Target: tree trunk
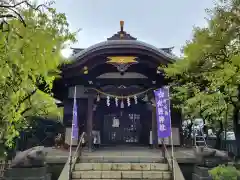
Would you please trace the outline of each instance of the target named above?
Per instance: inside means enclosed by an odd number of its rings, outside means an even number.
[[[218,123],[220,124],[220,128],[216,134],[216,140],[215,149],[220,149],[221,147],[221,134],[223,131],[223,122],[221,121]]]
[[[240,126],[238,122],[239,116],[239,108],[235,108],[234,111],[234,124],[233,122],[234,126],[234,130],[237,143],[237,144],[240,148]]]
[[[192,129],[193,123],[191,120],[191,125],[190,123],[187,127],[187,133],[184,139],[185,139],[184,142],[185,146],[190,147],[192,146],[192,138],[191,133],[192,135]]]
[[[190,125],[188,125],[187,129],[188,127],[188,132],[187,139],[191,139],[192,129],[193,123],[192,120]]]
[[[238,152],[240,148],[240,130],[239,117],[240,119],[239,114],[240,106],[238,104],[237,102],[237,104],[234,109],[233,124],[234,130],[236,141],[235,145],[236,145]],[[238,101],[239,103],[240,97],[240,86],[238,86]],[[240,155],[236,154],[238,156],[240,156]]]
[[[239,115],[239,107],[235,107],[234,112],[234,116],[233,121],[234,121],[233,123],[235,136],[236,140],[235,146],[237,149],[237,153],[239,153],[234,155],[239,156],[240,156],[239,154],[240,144],[240,124],[238,123]]]

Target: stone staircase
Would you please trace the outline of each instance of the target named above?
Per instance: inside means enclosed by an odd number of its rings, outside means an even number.
[[[127,179],[151,179],[166,180],[170,180],[172,174],[169,168],[168,164],[156,162],[130,162],[132,163],[124,162],[78,162],[75,166],[72,173],[72,180],[89,179],[93,179],[97,180],[104,179]]]

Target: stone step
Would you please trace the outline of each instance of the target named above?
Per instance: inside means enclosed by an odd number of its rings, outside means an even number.
[[[98,171],[136,171],[168,171],[169,169],[168,165],[167,164],[159,163],[77,163],[75,166],[74,170],[77,171],[89,171],[93,170]]]
[[[93,180],[131,180],[129,179],[90,179]],[[153,180],[171,180],[169,179],[165,179],[158,178],[154,179],[150,179]],[[71,179],[74,180],[91,180],[89,179],[84,179],[79,178],[75,179]],[[146,179],[142,179],[140,180],[144,180]],[[135,179],[138,180],[140,179]],[[146,180],[148,180],[147,178]]]
[[[155,156],[121,156],[83,156],[80,158],[80,162],[86,163],[90,162],[91,163],[103,163],[107,162],[124,163],[140,163],[138,162],[147,163],[160,163],[164,162],[164,158],[163,157]]]
[[[193,173],[192,174],[192,180],[211,180],[213,179],[209,176],[210,177],[202,177],[197,174]]]
[[[169,171],[74,171],[72,174],[72,179],[113,179],[153,179],[170,180],[171,178],[171,172]]]

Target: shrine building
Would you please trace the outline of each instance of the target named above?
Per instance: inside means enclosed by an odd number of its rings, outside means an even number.
[[[119,145],[137,145],[146,146],[150,145],[157,147],[157,130],[156,111],[153,90],[169,84],[164,77],[164,74],[159,70],[159,66],[175,62],[176,57],[171,52],[172,48],[158,48],[141,41],[124,31],[124,22],[120,21],[120,30],[105,41],[91,46],[85,49],[74,48],[70,62],[61,68],[61,78],[55,81],[53,91],[56,98],[62,101],[64,108],[64,124],[66,128],[65,139],[66,144],[70,144],[73,108],[74,88],[76,85],[76,94],[78,110],[78,116],[79,136],[83,131],[87,133],[89,144],[90,149],[92,136],[97,136],[97,142],[100,146]],[[174,145],[180,145],[179,130],[181,126],[181,114],[171,107],[173,138]],[[165,144],[171,143],[167,138]],[[78,144],[75,140],[74,145]]]

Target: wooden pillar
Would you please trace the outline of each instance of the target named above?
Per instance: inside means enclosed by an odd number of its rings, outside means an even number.
[[[92,151],[92,136],[93,120],[93,109],[94,97],[90,94],[89,93],[88,100],[88,109],[87,124],[87,129],[88,145],[88,150],[91,151]]]
[[[158,143],[157,128],[156,113],[156,107],[152,106],[152,146],[153,148],[157,148],[158,147]]]

